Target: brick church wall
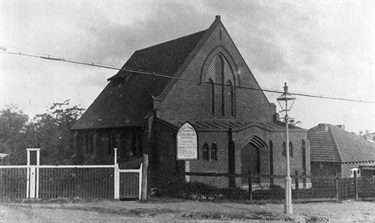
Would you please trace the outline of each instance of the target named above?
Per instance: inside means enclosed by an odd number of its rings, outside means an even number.
[[[173,120],[209,119],[213,119],[232,118],[230,117],[223,117],[219,115],[213,116],[211,110],[210,92],[211,86],[205,83],[198,84],[201,78],[203,67],[207,65],[205,62],[210,53],[219,47],[224,54],[228,57],[228,61],[234,61],[233,67],[237,67],[238,71],[234,74],[237,82],[241,87],[259,88],[258,84],[248,68],[245,62],[230,38],[224,30],[224,28],[220,25],[207,40],[188,65],[181,76],[182,79],[196,80],[196,83],[182,80],[176,82],[162,101],[155,101],[154,107],[160,109],[160,116],[162,119]],[[254,91],[246,89],[235,88],[236,102],[236,119],[251,121],[272,121],[275,111],[275,107],[270,104],[262,91]],[[220,31],[222,33],[221,41],[219,35]]]
[[[193,172],[219,173],[228,173],[228,132],[198,132],[199,138],[199,146],[198,148],[199,156],[198,160],[194,161],[190,161],[190,171]],[[197,176],[191,178],[192,181],[198,181],[203,182],[219,187],[228,187],[228,177],[195,177]],[[213,159],[209,156],[209,160],[203,160],[202,150],[203,146],[206,142],[209,147],[215,142],[217,146],[217,161]]]
[[[302,144],[302,140],[305,140],[306,154],[305,152],[306,158],[306,171],[305,175],[310,175],[311,171],[310,162],[310,147],[307,139],[306,132],[303,131],[299,132],[295,132],[291,131],[293,132],[289,132],[289,139],[291,143],[292,141],[293,147],[293,157],[290,156],[290,174],[295,175],[297,170],[298,175],[303,175],[303,167]],[[285,140],[285,132],[275,132],[271,135],[270,139],[273,143],[273,155],[274,159],[273,168],[273,175],[280,175],[285,176],[286,172],[286,157],[282,155],[284,149],[282,145]],[[281,186],[284,186],[284,179],[275,179],[273,183]],[[307,179],[306,181],[307,185],[311,183],[310,179]]]

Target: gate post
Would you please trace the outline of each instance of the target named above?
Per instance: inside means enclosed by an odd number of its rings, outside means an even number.
[[[336,202],[339,202],[339,177],[338,173],[334,174],[336,175],[335,182],[335,188],[336,198]]]
[[[248,188],[249,192],[249,200],[252,200],[252,176],[251,169],[249,169],[248,172],[248,186],[249,190]]]
[[[354,171],[354,180],[355,194],[355,200],[358,200],[358,180],[357,182],[358,178],[357,180],[358,175],[357,177],[357,171]]]
[[[26,194],[26,198],[39,198],[39,176],[40,156],[40,148],[26,148],[27,152],[27,177]],[[35,151],[37,156],[36,159],[36,165],[31,165],[30,160],[30,155],[31,151]]]
[[[144,154],[143,157],[142,170],[142,179],[141,196],[141,200],[147,200],[148,198],[148,184],[147,180],[148,176],[148,166],[149,162],[148,158],[148,154]]]
[[[348,193],[347,184],[347,178],[345,174],[345,199],[349,198],[348,197]]]
[[[117,148],[114,148],[114,199],[115,199],[119,200],[120,196],[120,192],[119,181],[120,176],[119,167],[117,161]]]

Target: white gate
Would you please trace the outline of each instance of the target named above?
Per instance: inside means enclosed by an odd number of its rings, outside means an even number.
[[[141,164],[139,169],[120,169],[118,164],[117,161],[117,148],[115,148],[115,156],[114,160],[115,160],[114,166],[115,166],[114,170],[115,176],[115,181],[114,186],[115,184],[114,195],[114,199],[118,199],[117,200],[121,198],[120,194],[121,188],[121,183],[126,187],[130,187],[128,191],[127,189],[127,194],[131,196],[135,193],[137,193],[136,189],[138,189],[138,195],[138,199],[141,200],[141,194],[142,188],[141,190],[142,184],[142,164]],[[120,174],[122,173],[134,173],[134,174],[138,173],[138,182],[136,182],[130,178],[129,177],[127,182],[121,182],[120,179]],[[122,190],[123,191],[122,196],[124,195],[124,191]],[[138,185],[138,188],[135,187]],[[132,185],[134,186],[129,186]]]
[[[40,148],[27,148],[27,177],[26,194],[26,198],[39,198],[39,176],[40,156]],[[31,165],[30,160],[31,151],[35,151],[36,153],[36,165]]]
[[[136,197],[141,199],[142,175],[142,165],[137,169],[120,169],[117,160],[117,148],[114,148],[114,165],[60,165],[56,166],[48,165],[40,165],[40,148],[27,148],[27,165],[19,166],[0,166],[0,197],[18,198],[22,198],[26,188],[26,198],[66,197],[76,196],[89,197],[101,196],[106,197],[111,196],[115,199],[121,199],[120,191],[124,189],[130,183],[132,187],[131,191],[137,195]],[[135,173],[139,179],[134,180],[134,177],[130,180],[122,175],[120,175],[126,173]],[[31,153],[36,152],[36,162],[31,163]],[[25,182],[25,168],[26,170],[26,185]],[[134,191],[135,184],[138,189]]]

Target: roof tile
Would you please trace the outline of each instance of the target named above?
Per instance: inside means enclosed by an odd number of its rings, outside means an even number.
[[[171,79],[163,77],[158,77],[144,74],[134,73],[127,71],[121,70],[114,76],[110,78],[110,82],[83,115],[75,124],[71,130],[117,127],[136,126],[142,126],[144,117],[152,110],[152,96],[159,96]],[[136,51],[125,64],[122,68],[160,73],[173,76],[201,39],[207,30],[204,30],[199,32],[166,42]],[[130,75],[132,75],[127,81],[126,78]]]
[[[322,130],[317,126],[308,130],[308,138],[310,142],[311,150],[311,161],[328,162],[350,162],[373,161],[375,160],[375,144],[368,141],[354,134],[348,132],[343,129],[330,124],[326,124],[329,128]]]

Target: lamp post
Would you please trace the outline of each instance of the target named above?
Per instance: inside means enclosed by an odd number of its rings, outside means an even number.
[[[289,146],[289,122],[288,111],[290,111],[293,105],[296,98],[291,95],[288,91],[288,87],[286,82],[284,86],[284,91],[282,95],[277,98],[277,100],[279,104],[282,109],[282,111],[285,111],[285,115],[286,135],[286,167],[285,188],[285,208],[284,210],[286,214],[293,214],[292,197],[291,182],[290,171],[290,167]],[[291,102],[290,108],[288,108],[288,102]],[[283,106],[283,102],[285,102],[285,107]]]

